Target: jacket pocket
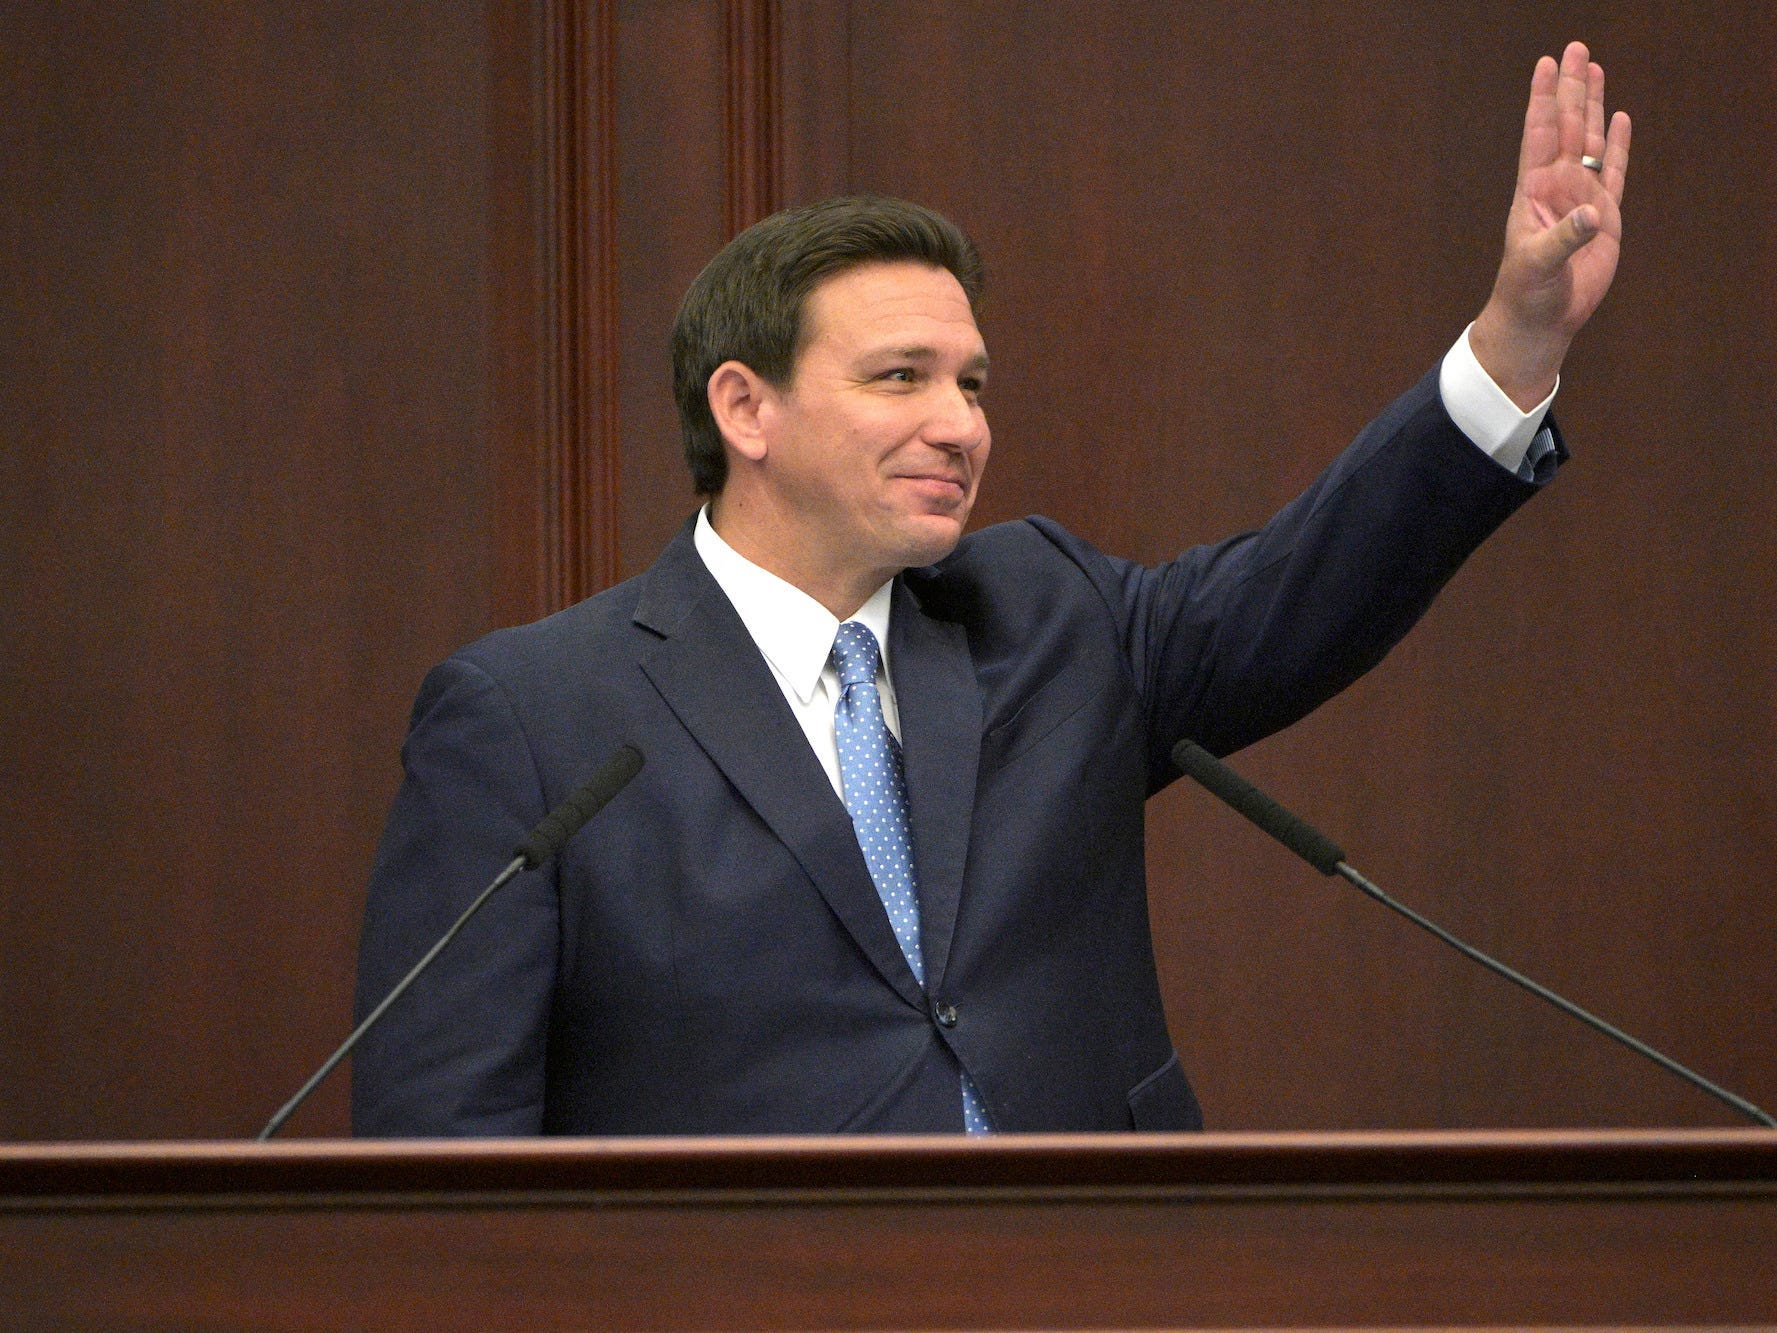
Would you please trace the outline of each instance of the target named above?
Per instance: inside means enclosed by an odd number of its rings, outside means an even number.
[[[1136,1085],[1128,1095],[1132,1128],[1142,1132],[1197,1131],[1202,1129],[1202,1114],[1200,1106],[1174,1051],[1163,1065]]]
[[[1074,677],[1064,672],[1048,679],[1020,704],[1012,715],[986,732],[982,739],[981,768],[989,771],[1003,766],[1051,734],[1092,700],[1093,694],[1082,689]]]

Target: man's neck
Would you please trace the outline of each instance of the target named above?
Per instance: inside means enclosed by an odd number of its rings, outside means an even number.
[[[809,595],[842,622],[850,618],[882,585],[894,577],[898,570],[857,570],[815,548],[797,526],[774,520],[773,516],[737,502],[724,494],[712,498],[708,507],[710,526],[737,554]]]

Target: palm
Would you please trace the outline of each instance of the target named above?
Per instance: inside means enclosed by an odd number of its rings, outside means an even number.
[[[1513,275],[1521,281],[1527,314],[1572,336],[1598,307],[1612,282],[1620,253],[1621,217],[1617,202],[1603,186],[1601,174],[1574,162],[1560,161],[1533,169],[1520,183],[1508,223],[1506,263],[1510,263],[1519,249],[1535,255],[1538,241],[1581,206],[1590,204],[1598,211],[1598,234],[1556,266],[1538,265],[1524,258],[1525,272]]]

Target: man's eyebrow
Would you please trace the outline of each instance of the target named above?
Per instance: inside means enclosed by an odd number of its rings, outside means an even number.
[[[914,361],[929,361],[937,359],[939,355],[937,349],[924,345],[907,345],[879,349],[872,356],[885,359],[898,359]],[[987,352],[982,351],[965,362],[964,369],[968,371],[986,372],[990,366]]]

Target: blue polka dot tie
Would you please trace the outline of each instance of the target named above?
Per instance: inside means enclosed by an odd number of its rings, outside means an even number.
[[[839,627],[831,654],[841,687],[835,714],[835,730],[844,798],[867,866],[902,951],[916,979],[924,986],[923,958],[920,945],[918,891],[912,853],[910,825],[900,746],[886,724],[876,683],[881,651],[873,632],[860,622],[846,622]],[[987,1133],[990,1129],[978,1093],[966,1073],[961,1077],[965,1126],[968,1133]]]

